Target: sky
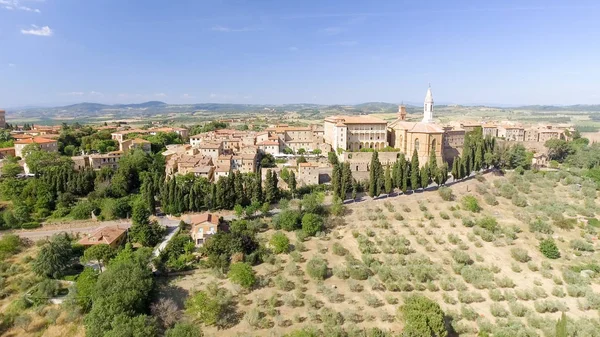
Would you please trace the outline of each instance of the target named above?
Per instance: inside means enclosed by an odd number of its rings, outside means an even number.
[[[130,103],[158,100],[173,104],[213,102],[218,103],[274,104],[293,103],[352,104],[377,101],[422,103],[429,83],[436,103],[477,104],[600,104],[600,1],[563,1],[543,0],[462,1],[430,0],[426,1],[302,0],[220,0],[0,0],[0,108],[57,105],[81,102]]]

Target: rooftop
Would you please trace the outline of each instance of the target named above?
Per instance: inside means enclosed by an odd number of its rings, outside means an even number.
[[[192,215],[187,217],[187,222],[193,225],[207,223],[211,223],[215,225],[219,225],[219,218],[216,214],[208,213],[201,213],[203,214],[198,214]]]
[[[41,137],[31,137],[33,138],[28,138],[15,141],[14,143],[17,144],[38,144],[55,143],[58,141],[54,140]]]
[[[340,115],[332,116],[325,118],[325,121],[333,123],[354,124],[388,124],[385,120],[372,116],[368,115],[346,116]]]
[[[125,233],[128,229],[117,226],[113,226],[111,227],[105,227],[101,228],[94,233],[84,238],[79,241],[80,244],[86,246],[100,244],[106,244],[110,245],[111,244]]]

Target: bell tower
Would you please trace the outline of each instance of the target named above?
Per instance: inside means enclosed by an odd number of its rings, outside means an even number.
[[[398,118],[403,121],[406,120],[406,108],[404,104],[402,103],[398,108]]]
[[[430,85],[429,87],[426,94],[424,105],[424,114],[422,122],[425,123],[432,123],[433,121],[433,109],[434,103],[431,90],[431,89]]]

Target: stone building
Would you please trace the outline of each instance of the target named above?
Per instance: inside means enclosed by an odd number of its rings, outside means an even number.
[[[315,163],[308,162],[306,163],[300,163],[298,166],[298,175],[297,179],[299,186],[308,185],[319,185],[319,165]]]
[[[40,137],[31,137],[27,138],[20,139],[14,142],[15,156],[23,158],[23,154],[22,152],[24,148],[28,145],[33,144],[38,144],[41,150],[47,152],[58,152],[57,140]]]
[[[5,114],[6,114],[5,110],[0,109],[0,129],[2,129],[6,128]]]
[[[371,116],[331,116],[324,119],[324,141],[331,146],[333,150],[341,149],[345,151],[358,151],[364,148],[369,149],[381,150],[388,146],[387,133],[387,122],[379,118]]]
[[[406,111],[404,106],[399,107],[399,118],[388,126],[391,146],[398,149],[409,158],[410,158],[416,149],[419,157],[419,162],[422,166],[428,161],[433,152],[439,165],[443,160],[443,143],[444,129],[433,122],[433,101],[431,89],[429,87],[425,99],[423,120],[420,122],[409,122],[405,120],[406,116]]]

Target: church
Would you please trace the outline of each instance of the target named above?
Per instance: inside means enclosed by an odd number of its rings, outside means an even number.
[[[433,114],[434,101],[432,96],[431,87],[429,87],[425,96],[423,119],[419,122],[412,122],[406,121],[406,109],[404,105],[399,105],[398,119],[388,125],[388,141],[390,146],[398,149],[410,160],[415,149],[419,158],[419,162],[421,166],[428,162],[432,153],[434,152],[438,165],[443,164],[443,141],[444,129],[440,126],[434,123]]]

